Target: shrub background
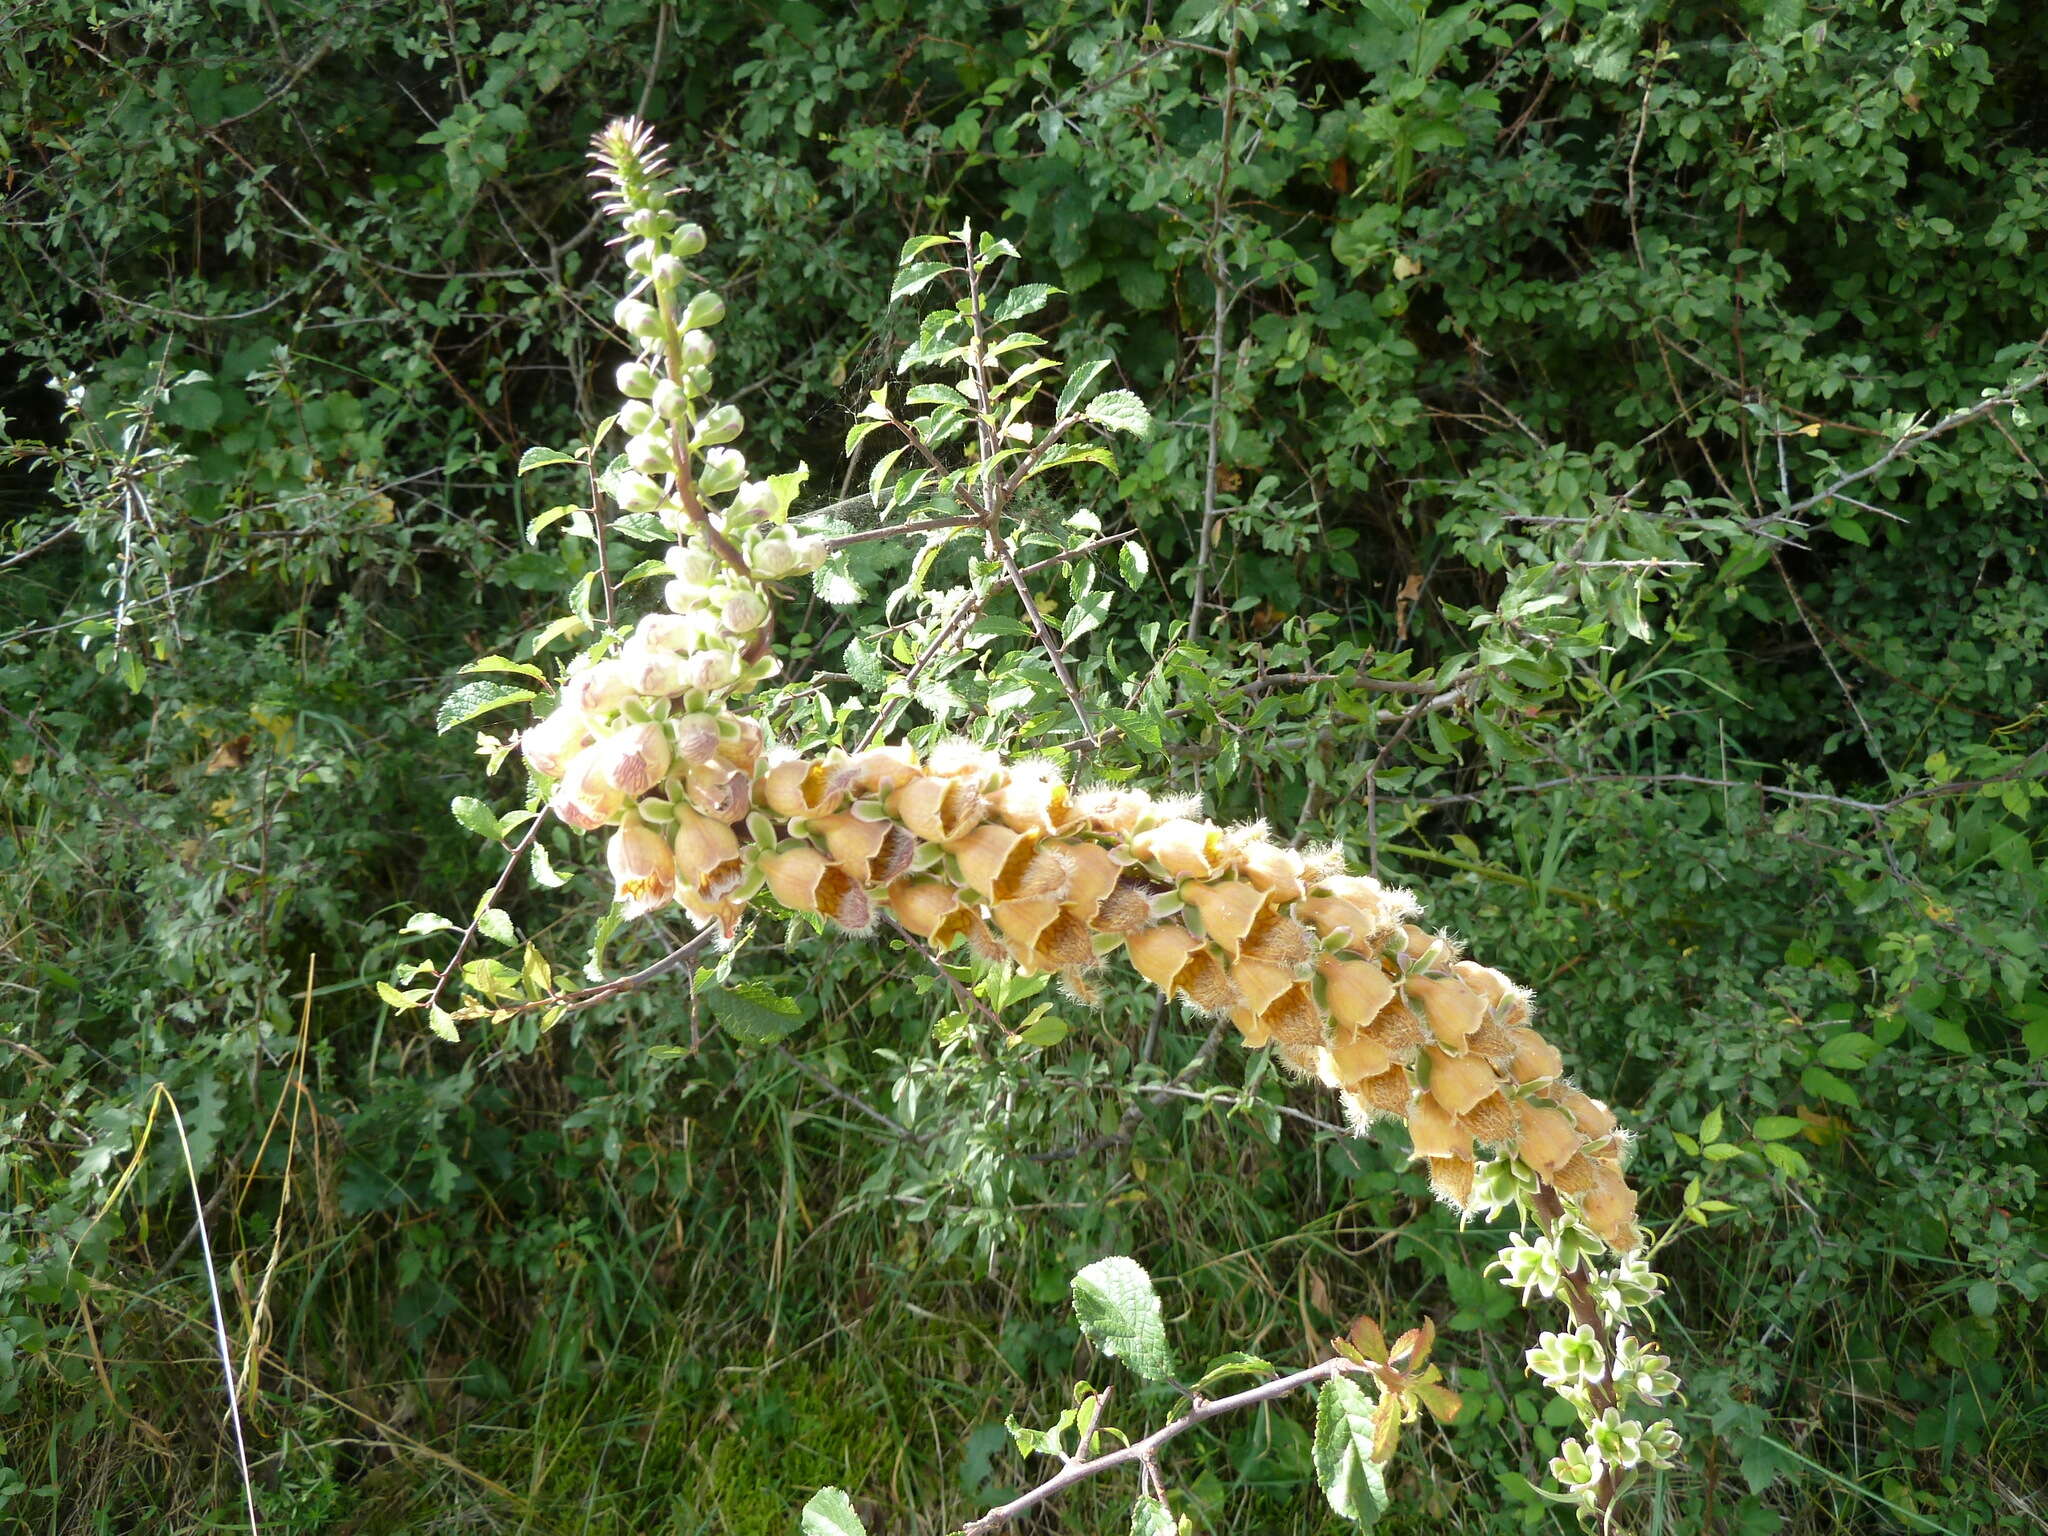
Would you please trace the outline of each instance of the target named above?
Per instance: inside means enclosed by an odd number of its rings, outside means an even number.
[[[6,1514],[37,1530],[191,1529],[238,1508],[179,1153],[159,1126],[116,1213],[94,1222],[164,1081],[186,1111],[248,1386],[262,1509],[277,1529],[781,1531],[817,1483],[854,1487],[890,1529],[939,1531],[1023,1477],[1000,1421],[1047,1410],[1085,1359],[1061,1302],[1074,1266],[1131,1250],[1159,1277],[1183,1343],[1302,1357],[1356,1311],[1435,1314],[1472,1413],[1402,1468],[1392,1529],[1508,1532],[1557,1524],[1519,1480],[1556,1442],[1483,1232],[1460,1232],[1394,1155],[1306,1124],[1323,1106],[1226,1052],[1227,1101],[1131,1096],[1189,1060],[1205,1030],[1119,995],[1044,1048],[1007,1046],[911,951],[767,937],[752,964],[804,1005],[806,1028],[770,1049],[722,1039],[674,987],[531,1034],[443,1047],[377,1005],[411,906],[456,908],[484,866],[444,808],[477,777],[466,734],[430,730],[449,673],[541,615],[590,553],[521,530],[575,486],[510,476],[519,449],[587,430],[609,393],[611,272],[583,197],[583,144],[610,113],[638,106],[679,149],[732,313],[720,343],[756,437],[853,492],[840,438],[904,338],[887,282],[904,235],[968,217],[1015,240],[1071,355],[1108,354],[1163,426],[1121,469],[1062,492],[1150,554],[1131,591],[1049,585],[1082,686],[1119,734],[1087,762],[1365,848],[1483,956],[1537,985],[1569,1061],[1639,1126],[1646,1216],[1669,1218],[1692,1176],[1733,1208],[1671,1250],[1670,1352],[1689,1379],[1692,1470],[1659,1494],[1665,1529],[1724,1531],[2040,1530],[2044,1451],[2044,649],[2048,636],[2039,386],[1788,522],[1784,513],[1933,413],[2039,375],[2048,298],[2048,143],[2039,17],[2015,3],[1185,6],[1154,19],[1116,4],[230,4],[48,2],[0,20],[9,434],[1,488],[0,1045],[0,1378]],[[1212,1529],[1319,1530],[1300,1411],[1181,1441],[1177,1484]],[[1043,747],[1072,727],[1030,640],[998,632],[912,716],[950,726],[1000,708],[1008,746]],[[868,644],[904,571],[872,544],[857,599],[791,616],[793,663],[879,690],[900,660]],[[1415,718],[1353,675],[1406,652],[1416,676],[1475,676],[1471,706]],[[590,880],[514,903],[520,924],[569,932],[592,911]],[[1118,1503],[1067,1504],[1062,1529],[1111,1529]]]

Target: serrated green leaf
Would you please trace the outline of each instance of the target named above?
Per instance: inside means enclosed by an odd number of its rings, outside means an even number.
[[[1869,1035],[1858,1032],[1846,1032],[1832,1036],[1821,1043],[1814,1058],[1823,1066],[1840,1071],[1857,1071],[1866,1066],[1878,1050],[1877,1042]]]
[[[1177,1522],[1166,1504],[1148,1497],[1140,1497],[1134,1504],[1130,1525],[1130,1536],[1176,1536]]]
[[[703,987],[698,993],[726,1031],[744,1044],[764,1047],[781,1041],[801,1024],[801,1011],[796,1001],[781,997],[762,983],[746,979],[733,979],[725,984]]]
[[[442,701],[435,715],[437,733],[444,734],[458,726],[489,712],[509,705],[533,699],[537,695],[532,690],[485,680],[466,684],[458,688]]]
[[[1804,1123],[1796,1117],[1782,1116],[1763,1116],[1754,1124],[1753,1133],[1761,1141],[1781,1141],[1799,1133]]]
[[[456,929],[457,925],[447,918],[432,912],[421,911],[411,914],[401,931],[409,935],[421,935]]]
[[[580,462],[575,455],[555,449],[536,446],[525,450],[518,463],[517,473],[522,476],[534,470],[557,464]]]
[[[1722,1134],[1724,1119],[1723,1110],[1717,1105],[1708,1112],[1701,1124],[1698,1139],[1702,1142],[1714,1142],[1719,1140]]]
[[[858,1516],[847,1494],[834,1486],[819,1489],[806,1504],[801,1513],[800,1536],[866,1536],[866,1528]]]
[[[1796,1149],[1782,1142],[1774,1142],[1761,1145],[1762,1155],[1776,1168],[1790,1176],[1803,1177],[1810,1173],[1810,1166],[1804,1156]]]
[[[1376,1406],[1354,1382],[1342,1376],[1327,1379],[1318,1395],[1312,1454],[1319,1482],[1332,1511],[1368,1530],[1389,1505],[1382,1471],[1371,1455],[1375,1430]]]
[[[411,989],[403,991],[384,981],[380,981],[375,985],[379,998],[396,1011],[407,1011],[418,1007],[430,993],[430,989]]]
[[[501,838],[503,829],[498,817],[482,800],[470,796],[456,796],[451,802],[451,811],[460,825],[477,835],[496,841]]]
[[[946,262],[913,262],[901,267],[890,292],[891,302],[912,296],[940,277],[956,269]]]
[[[1072,1282],[1072,1298],[1077,1320],[1088,1339],[1105,1354],[1119,1360],[1146,1380],[1163,1380],[1174,1376],[1177,1367],[1166,1337],[1160,1301],[1147,1272],[1129,1257],[1115,1256],[1094,1262],[1077,1273]]]
[[[429,1023],[431,1031],[440,1038],[451,1043],[459,1042],[460,1034],[453,1017],[446,1009],[436,1005],[429,1010]]]
[[[898,259],[898,266],[906,265],[915,257],[936,246],[953,243],[956,237],[946,234],[926,234],[908,237],[901,248]]]
[[[1109,391],[1090,400],[1082,412],[1089,421],[1113,430],[1139,436],[1149,433],[1153,422],[1150,412],[1136,394],[1128,390],[1120,389]]]
[[[1054,296],[1063,290],[1045,284],[1026,284],[1010,289],[1001,296],[991,312],[990,319],[997,324],[1010,323],[1037,312]]]
[[[1860,1097],[1852,1086],[1834,1073],[1821,1066],[1809,1066],[1801,1073],[1801,1086],[1806,1092],[1843,1105],[1853,1110],[1861,1110]]]

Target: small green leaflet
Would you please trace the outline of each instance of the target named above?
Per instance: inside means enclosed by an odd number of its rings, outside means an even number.
[[[1341,1376],[1327,1379],[1318,1395],[1313,1454],[1317,1478],[1334,1513],[1369,1529],[1389,1505],[1381,1467],[1372,1460],[1375,1411],[1372,1403],[1355,1383]]]
[[[1107,392],[1088,402],[1082,414],[1090,421],[1116,431],[1142,436],[1150,431],[1152,423],[1150,412],[1135,393],[1120,389]]]
[[[1129,1536],[1176,1536],[1177,1524],[1168,1506],[1157,1500],[1141,1497],[1133,1505]]]
[[[501,945],[509,947],[518,941],[510,916],[502,909],[488,906],[479,913],[477,923],[478,929],[484,936]]]
[[[506,684],[484,680],[466,684],[458,688],[441,703],[435,717],[437,733],[444,734],[460,725],[498,708],[534,699],[535,691]]]
[[[736,979],[723,985],[700,985],[698,993],[726,1031],[744,1044],[766,1046],[775,1044],[793,1032],[803,1020],[797,1002],[781,997],[757,981]]]
[[[840,1489],[829,1486],[818,1491],[806,1504],[801,1513],[800,1536],[867,1536],[866,1529],[847,1495]]]
[[[1129,1257],[1117,1256],[1097,1261],[1078,1272],[1071,1285],[1076,1318],[1088,1339],[1105,1354],[1123,1361],[1126,1366],[1147,1380],[1165,1380],[1175,1375],[1176,1365],[1166,1338],[1159,1298],[1147,1272]]]
[[[1135,589],[1142,584],[1150,571],[1150,558],[1143,545],[1134,539],[1124,541],[1118,548],[1119,573],[1126,585]]]
[[[520,459],[517,471],[522,476],[534,470],[559,464],[580,462],[575,455],[560,450],[536,446],[525,450]]]

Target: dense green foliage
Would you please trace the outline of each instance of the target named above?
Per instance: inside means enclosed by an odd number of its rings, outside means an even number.
[[[1110,740],[1076,767],[1201,792],[1217,812],[1342,841],[1425,892],[1435,919],[1538,988],[1568,1059],[1640,1128],[1645,1217],[1671,1220],[1692,1177],[1731,1208],[1665,1252],[1691,1467],[1658,1494],[1664,1530],[2036,1530],[2048,1441],[2043,859],[2048,857],[2048,542],[2039,379],[2048,302],[2048,88],[2035,9],[2015,2],[1182,6],[881,1],[856,6],[49,0],[0,20],[11,439],[0,537],[0,1044],[9,1198],[0,1226],[0,1500],[28,1529],[191,1529],[240,1511],[182,1154],[150,1091],[167,1084],[189,1128],[272,1528],[783,1532],[817,1484],[857,1488],[887,1530],[944,1530],[1024,1478],[1000,1424],[1088,1364],[1063,1303],[1072,1270],[1109,1252],[1142,1256],[1188,1354],[1244,1341],[1300,1360],[1355,1313],[1433,1314],[1467,1417],[1403,1455],[1389,1529],[1512,1531],[1558,1521],[1520,1482],[1558,1442],[1485,1232],[1461,1232],[1396,1155],[1311,1123],[1321,1104],[1230,1053],[1172,1097],[1135,1093],[1188,1064],[1204,1028],[1140,1010],[1135,989],[1012,1042],[913,950],[797,936],[744,962],[800,1004],[805,1027],[772,1046],[734,1041],[674,983],[564,1020],[443,1045],[378,1006],[412,907],[452,909],[479,885],[479,846],[445,811],[482,778],[465,732],[433,733],[450,673],[541,617],[594,553],[527,526],[574,482],[510,473],[524,445],[570,442],[607,407],[613,286],[580,183],[589,132],[638,105],[690,168],[752,437],[853,494],[844,432],[909,336],[887,296],[902,237],[971,217],[1064,294],[1039,322],[1070,357],[1105,356],[1161,423],[1117,474],[1061,482],[1029,513],[1059,542],[1084,508],[1150,559],[1058,573],[1040,599]],[[805,729],[862,732],[861,696],[1020,751],[1070,747],[1078,722],[1016,605],[993,605],[969,649],[905,684],[925,624],[900,545],[875,540],[784,625],[796,686],[838,702]],[[1177,1445],[1176,1488],[1210,1529],[1320,1530],[1305,1414],[1282,1408]],[[580,936],[604,895],[590,877],[505,901],[517,921]],[[1927,418],[2021,393],[1841,487]],[[1128,1497],[1070,1500],[1065,1529],[1112,1529]],[[1019,1024],[1031,989],[984,981],[982,999]]]

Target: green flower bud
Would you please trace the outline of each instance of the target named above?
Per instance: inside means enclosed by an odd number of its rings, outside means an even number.
[[[730,491],[742,483],[746,472],[746,461],[741,453],[729,447],[714,447],[706,454],[697,480],[701,493],[708,495],[718,495]]]
[[[684,222],[676,228],[669,244],[671,252],[678,257],[687,258],[701,253],[706,244],[706,234],[700,225],[693,222]]]
[[[692,440],[693,447],[701,448],[728,442],[740,435],[744,428],[744,417],[735,405],[725,404],[717,407],[706,415],[699,424]]]
[[[645,400],[629,400],[618,412],[616,420],[621,429],[631,435],[637,435],[646,432],[655,422],[655,412]]]
[[[626,457],[635,470],[649,475],[669,473],[675,465],[666,439],[657,433],[648,433],[631,438],[626,446]]]
[[[747,561],[751,569],[762,578],[770,580],[780,579],[796,569],[795,541],[779,530],[765,535],[754,542],[748,552]]]
[[[652,395],[657,383],[656,374],[643,362],[636,360],[620,365],[616,372],[615,379],[620,393],[630,398],[645,399]]]
[[[680,325],[685,330],[711,327],[719,323],[724,317],[726,309],[723,299],[714,292],[707,290],[698,293],[690,301],[681,318]]]
[[[665,563],[676,578],[698,587],[707,587],[713,580],[717,571],[717,561],[708,551],[696,546],[679,544],[670,548],[665,557]]]
[[[766,622],[769,616],[768,604],[758,592],[743,589],[733,593],[726,598],[721,611],[722,620],[726,628],[736,634],[750,633]]]
[[[663,211],[652,208],[643,207],[630,210],[623,223],[626,233],[638,239],[653,240],[665,234],[673,223],[673,219]]]
[[[614,305],[613,318],[619,328],[636,337],[644,335],[652,328],[658,330],[659,314],[653,306],[632,298],[623,298]]]
[[[830,548],[827,540],[817,535],[806,535],[793,540],[794,560],[792,574],[808,574],[821,568],[830,555]]]
[[[734,495],[726,510],[728,519],[737,522],[749,522],[772,516],[777,510],[777,499],[771,486],[765,481],[754,480],[744,483]]]
[[[685,330],[681,340],[681,355],[685,369],[699,369],[707,366],[715,358],[716,346],[711,336],[703,330]]]
[[[655,511],[663,502],[662,488],[644,474],[628,473],[613,477],[611,484],[613,497],[626,512],[642,513]]]
[[[652,398],[652,411],[668,422],[678,422],[686,412],[688,402],[686,394],[682,387],[673,379],[663,378],[658,382]]]
[[[629,247],[626,256],[627,266],[637,275],[650,276],[654,270],[656,260],[659,253],[656,244],[650,240],[641,240]]]
[[[649,275],[656,286],[664,292],[673,292],[680,284],[686,275],[684,262],[674,254],[664,253],[655,257],[651,263]]]

